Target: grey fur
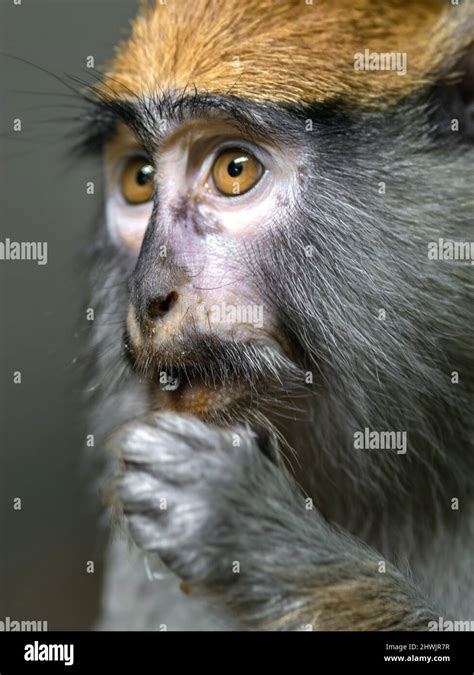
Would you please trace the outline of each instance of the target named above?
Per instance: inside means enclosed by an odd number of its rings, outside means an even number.
[[[262,454],[250,429],[216,430],[197,420],[172,414],[161,414],[144,423],[138,422],[127,426],[115,443],[120,447],[125,468],[119,492],[134,539],[142,549],[154,552],[198,593],[203,593],[240,620],[240,627],[257,628],[279,626],[282,617],[289,616],[280,627],[287,629],[301,629],[314,622],[314,628],[329,628],[338,623],[333,617],[319,617],[318,599],[335,580],[342,581],[368,576],[372,585],[377,586],[382,575],[378,571],[379,556],[344,533],[334,530],[314,511],[306,508],[305,498],[285,473]],[[426,609],[422,597],[389,564],[386,573],[393,587],[393,600],[403,606],[403,622],[393,618],[389,604],[382,606],[383,616],[372,616],[369,621],[383,621],[385,627],[395,628],[415,626],[434,617]],[[353,628],[365,627],[354,621]]]

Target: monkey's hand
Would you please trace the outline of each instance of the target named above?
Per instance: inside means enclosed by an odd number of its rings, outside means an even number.
[[[193,589],[209,595],[248,628],[354,630],[427,629],[427,622],[433,617],[414,588],[395,568],[361,543],[329,525],[311,505],[285,471],[263,454],[252,431],[244,426],[226,430],[214,428],[192,417],[162,413],[124,427],[117,440],[124,466],[119,492],[133,537],[143,549],[158,553],[166,564]]]

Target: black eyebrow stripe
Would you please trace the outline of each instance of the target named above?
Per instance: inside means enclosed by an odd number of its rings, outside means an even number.
[[[80,138],[74,149],[80,155],[96,155],[102,152],[106,143],[113,137],[119,122],[123,123],[134,132],[146,151],[152,155],[162,137],[159,122],[163,118],[171,122],[179,123],[200,115],[214,116],[223,114],[229,119],[249,138],[278,135],[278,130],[275,125],[279,113],[284,118],[290,113],[292,117],[301,115],[301,110],[272,103],[254,103],[234,96],[184,92],[179,94],[167,93],[148,98],[138,96],[128,99],[122,99],[105,96],[91,102],[91,109],[80,129]]]
[[[140,139],[145,129],[142,121],[139,101],[105,98],[88,102],[91,106],[89,112],[81,123],[75,143],[72,149],[74,154],[81,156],[97,155],[102,153],[106,144],[112,139],[120,121],[134,131]]]

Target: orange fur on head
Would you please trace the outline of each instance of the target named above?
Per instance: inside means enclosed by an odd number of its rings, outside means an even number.
[[[290,103],[310,103],[338,99],[346,102],[380,106],[394,102],[432,79],[434,73],[445,70],[468,38],[455,31],[460,19],[472,10],[467,3],[453,6],[446,0],[314,0],[312,5],[303,0],[166,0],[166,5],[158,0],[153,6],[144,5],[134,22],[130,38],[120,46],[115,59],[107,73],[106,85],[119,97],[154,94],[164,90],[182,90],[186,88],[216,94],[228,93],[253,100],[268,100]],[[375,52],[402,52],[407,54],[407,74],[402,76],[393,71],[358,71],[354,69],[354,54],[366,49]]]

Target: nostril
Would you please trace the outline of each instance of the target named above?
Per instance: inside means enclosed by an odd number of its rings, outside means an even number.
[[[174,291],[165,296],[161,296],[152,300],[148,303],[147,310],[148,318],[153,320],[161,318],[167,314],[172,308],[175,305],[178,298],[178,294]]]

